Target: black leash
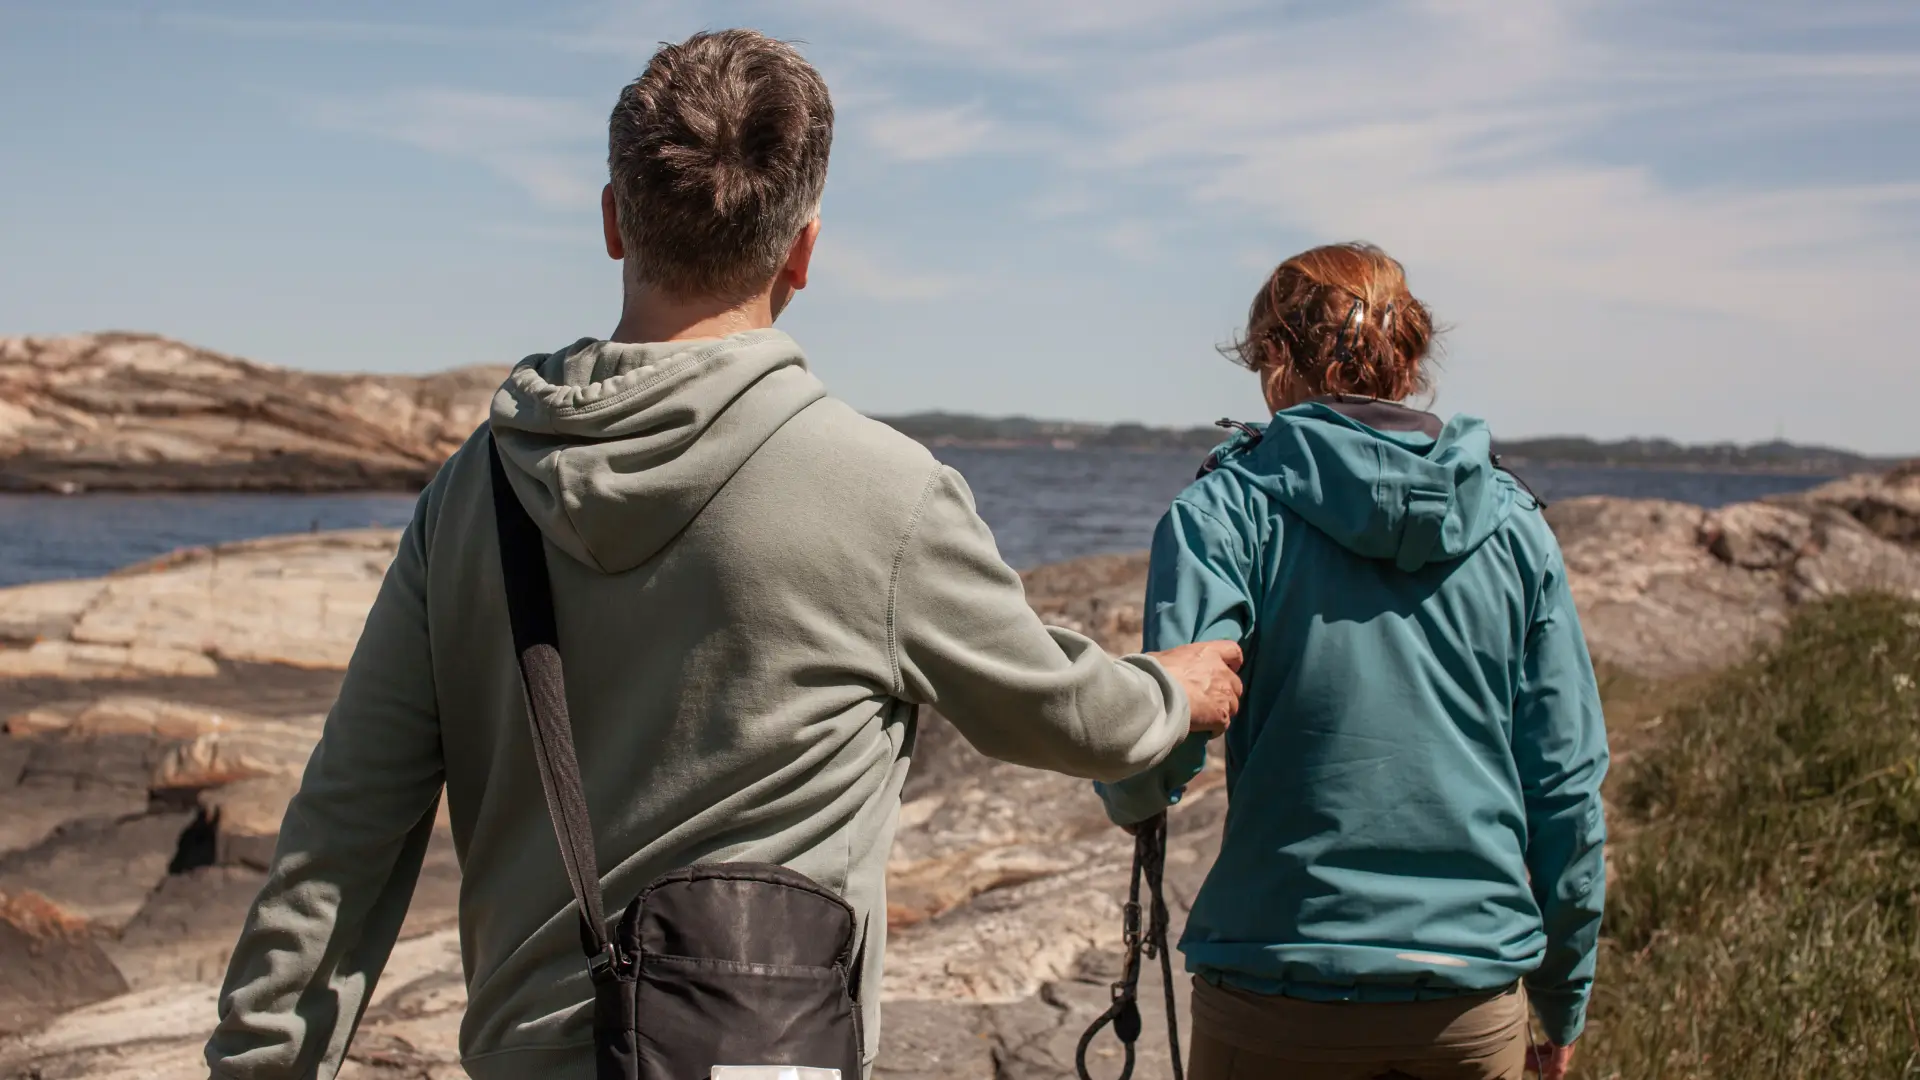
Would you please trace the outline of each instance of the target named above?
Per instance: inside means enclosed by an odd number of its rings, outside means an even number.
[[[1125,969],[1121,980],[1112,985],[1113,1004],[1083,1034],[1076,1051],[1076,1070],[1080,1080],[1092,1080],[1087,1063],[1088,1050],[1100,1031],[1110,1025],[1123,1047],[1124,1064],[1116,1080],[1130,1080],[1136,1062],[1136,1043],[1144,1027],[1138,1005],[1138,986],[1143,960],[1158,958],[1162,970],[1173,1080],[1185,1080],[1181,1054],[1172,963],[1167,940],[1170,920],[1162,889],[1166,853],[1167,819],[1164,812],[1137,827],[1129,897],[1124,909]],[[1140,896],[1143,877],[1149,893],[1147,922],[1143,933]]]

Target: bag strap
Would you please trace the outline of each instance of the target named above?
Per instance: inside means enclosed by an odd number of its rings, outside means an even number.
[[[552,594],[543,536],[511,488],[497,446],[490,433],[488,440],[492,496],[503,577],[515,652],[520,669],[538,772],[569,884],[581,911],[582,943],[596,981],[623,963],[606,927],[594,839],[571,730]]]

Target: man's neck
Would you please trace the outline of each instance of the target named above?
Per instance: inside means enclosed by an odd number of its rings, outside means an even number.
[[[700,298],[684,298],[641,287],[628,289],[621,319],[609,340],[621,343],[661,342],[716,338],[773,326],[774,316],[770,292],[762,293],[743,302]]]

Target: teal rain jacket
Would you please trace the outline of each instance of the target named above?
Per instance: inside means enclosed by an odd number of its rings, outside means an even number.
[[[1609,759],[1597,685],[1556,542],[1534,499],[1494,465],[1484,423],[1460,416],[1440,428],[1430,415],[1379,403],[1355,408],[1315,402],[1280,412],[1258,440],[1241,434],[1216,451],[1217,468],[1186,488],[1157,528],[1144,619],[1149,651],[1210,639],[1241,641],[1246,652],[1244,707],[1225,736],[1229,809],[1221,853],[1195,903],[1181,944],[1190,972],[1245,989],[1317,1000],[1395,1001],[1490,990],[1524,979],[1549,1038],[1566,1045],[1583,1029],[1604,895],[1602,781]],[[1205,764],[1205,740],[1193,737],[1157,768],[1099,790],[1116,824],[1140,822],[1172,804]]]

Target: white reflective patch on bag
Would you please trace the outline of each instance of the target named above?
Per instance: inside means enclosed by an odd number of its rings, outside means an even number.
[[[774,1065],[740,1066],[716,1065],[710,1069],[710,1080],[841,1080],[840,1069]]]

